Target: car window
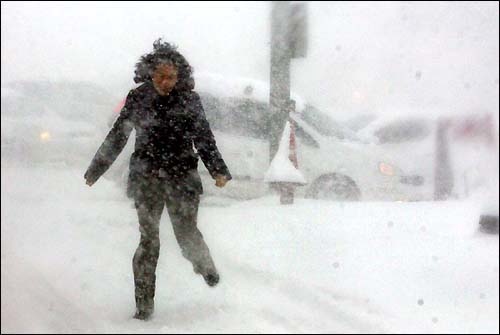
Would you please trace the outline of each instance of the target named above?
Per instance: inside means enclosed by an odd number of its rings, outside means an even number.
[[[269,139],[269,111],[268,104],[250,99],[237,97],[219,98],[207,93],[199,93],[204,107],[207,118],[214,130],[220,130],[231,134],[235,134],[262,139]],[[300,118],[314,129],[324,136],[336,137],[341,140],[362,141],[353,132],[322,113],[313,106],[307,105],[302,113],[296,113]],[[306,145],[318,147],[318,143],[301,127],[295,121],[296,128],[296,134]]]
[[[319,146],[318,142],[299,125],[298,125],[296,121],[291,118],[290,119],[291,123],[294,125],[295,129],[295,134],[298,139],[304,144],[312,147],[319,148]]]
[[[333,119],[320,111],[315,107],[311,105],[307,104],[304,109],[300,114],[301,119],[302,119],[313,127],[317,131],[321,134],[325,136],[332,137],[342,140],[348,140],[352,141],[361,142],[361,139],[351,130],[337,122]]]
[[[374,134],[378,139],[380,143],[397,143],[420,140],[426,138],[431,132],[431,125],[424,119],[408,119],[406,120],[397,120],[383,126],[374,132]]]
[[[94,84],[82,82],[71,82],[20,81],[9,83],[6,87],[16,94],[2,98],[2,112],[13,117],[41,116],[56,115],[73,120],[77,120],[89,122],[103,122],[112,108],[112,103],[117,99],[104,89]]]
[[[241,135],[261,139],[269,139],[268,111],[267,104],[258,102],[250,99],[240,98],[218,98],[208,94],[200,94],[207,119],[214,130],[218,130],[233,134]]]

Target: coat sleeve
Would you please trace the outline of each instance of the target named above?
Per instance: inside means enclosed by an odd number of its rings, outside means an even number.
[[[131,91],[128,95],[124,106],[121,110],[119,116],[114,123],[112,128],[99,148],[85,174],[84,178],[89,181],[94,182],[98,180],[108,169],[116,159],[125,146],[133,128],[133,123],[131,119],[131,116],[134,103],[134,91]]]
[[[207,121],[200,97],[197,93],[192,92],[191,103],[194,115],[194,128],[193,141],[198,153],[211,176],[215,179],[216,176],[221,175],[225,176],[227,180],[231,180],[232,177],[216,145],[215,137],[212,132],[208,121]]]

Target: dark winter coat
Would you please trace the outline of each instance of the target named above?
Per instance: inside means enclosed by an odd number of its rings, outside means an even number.
[[[130,160],[129,189],[129,195],[133,195],[133,191],[142,178],[146,178],[150,176],[164,178],[168,181],[177,182],[196,172],[199,155],[213,178],[220,174],[231,180],[231,175],[216,146],[216,142],[205,115],[199,95],[194,91],[173,91],[167,96],[162,96],[157,93],[151,82],[147,82],[129,92],[125,104],[111,130],[98,150],[85,175],[86,180],[94,182],[110,167],[124,147],[132,130],[136,129],[136,136],[135,149]],[[198,182],[198,192],[202,192],[201,182]],[[193,144],[196,149],[197,153],[193,150]]]

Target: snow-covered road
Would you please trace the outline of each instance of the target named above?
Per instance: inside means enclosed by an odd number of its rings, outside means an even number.
[[[134,303],[131,259],[140,238],[135,211],[120,189],[106,179],[100,179],[92,189],[84,184],[83,171],[56,167],[26,168],[3,164],[1,172],[1,332],[105,333],[390,333],[499,333],[499,235],[487,235],[477,231],[480,205],[472,201],[457,201],[438,203],[338,203],[297,199],[294,205],[280,206],[277,197],[271,196],[251,201],[230,203],[226,206],[214,206],[214,199],[204,199],[199,215],[199,224],[221,274],[220,286],[209,289],[180,253],[165,210],[161,224],[161,251],[157,274],[156,314],[148,323],[132,319]]]

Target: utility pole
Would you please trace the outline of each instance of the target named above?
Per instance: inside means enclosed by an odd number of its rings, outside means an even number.
[[[454,183],[453,171],[450,162],[450,157],[448,138],[448,130],[450,127],[450,120],[446,119],[442,119],[438,121],[438,127],[436,137],[436,143],[434,185],[434,201],[446,200],[450,197],[453,189]]]
[[[288,39],[289,29],[290,1],[272,1],[271,18],[271,49],[270,84],[270,98],[269,102],[270,110],[269,128],[270,142],[270,155],[269,162],[273,159],[278,149],[281,135],[288,117],[288,105],[290,98],[290,62],[291,56]]]
[[[271,18],[271,56],[270,79],[270,97],[269,101],[270,111],[269,127],[270,141],[270,156],[269,161],[271,161],[278,150],[280,138],[286,122],[288,120],[291,103],[290,98],[290,66],[292,58],[305,57],[307,48],[307,4],[288,1],[272,1]]]

